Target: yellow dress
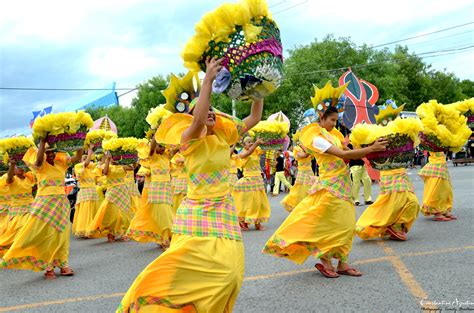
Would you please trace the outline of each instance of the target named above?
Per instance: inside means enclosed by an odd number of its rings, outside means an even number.
[[[84,163],[75,164],[74,170],[78,179],[80,189],[77,196],[75,207],[75,211],[72,228],[73,234],[77,236],[87,237],[91,235],[89,232],[90,227],[99,208],[99,199],[96,187],[96,178],[99,174],[100,170],[91,161],[85,169]]]
[[[95,237],[103,237],[109,234],[116,236],[123,236],[126,234],[132,218],[131,205],[131,199],[129,195],[127,186],[124,179],[126,174],[123,166],[110,164],[107,176],[107,189],[104,200],[101,204],[88,232]]]
[[[188,143],[182,147],[182,152],[185,157],[188,179],[188,196],[178,209],[173,227],[173,236],[170,248],[144,269],[132,285],[122,300],[117,312],[167,312],[171,311],[176,312],[231,312],[242,283],[244,272],[244,252],[239,225],[232,199],[229,195],[228,172],[230,165],[229,146],[238,141],[238,133],[232,122],[224,122],[218,116],[213,135],[206,136]],[[159,142],[166,142],[166,137],[181,138],[181,132],[175,131],[171,125],[175,126],[181,131],[190,125],[192,118],[181,114],[175,114],[167,119],[158,130]],[[169,131],[178,133],[169,135]],[[230,124],[224,127],[223,123]]]
[[[131,171],[127,170],[126,173],[125,180],[127,187],[131,200],[131,210],[132,214],[135,214],[138,210],[140,208],[141,202],[140,198],[141,196],[139,192],[138,187],[135,181],[135,178],[134,171]]]
[[[258,147],[257,147],[251,155],[245,158],[241,159],[241,163],[244,175],[235,185],[232,192],[232,196],[234,199],[238,214],[240,220],[247,223],[256,224],[266,222],[269,220],[271,211],[269,201],[266,194],[265,185],[261,174],[260,163],[260,159],[264,151]]]
[[[105,199],[105,194],[107,187],[107,178],[106,176],[102,174],[102,171],[100,167],[98,167],[98,173],[96,189],[98,196],[98,201],[99,207]]]
[[[0,235],[1,235],[5,232],[9,219],[8,213],[8,209],[10,202],[10,196],[9,187],[7,183],[6,184],[7,174],[6,174],[1,177],[0,178]]]
[[[24,174],[25,178],[23,179],[16,176],[13,177],[13,182],[9,184],[10,198],[10,202],[8,214],[9,216],[9,221],[4,233],[0,237],[0,257],[4,255],[13,242],[18,233],[26,223],[30,215],[31,206],[33,201],[32,188],[35,183],[35,179],[32,173],[30,172]]]
[[[146,204],[141,207],[135,215],[131,222],[130,226],[127,232],[127,236],[136,241],[141,242],[155,242],[165,247],[169,246],[171,239],[171,230],[173,222],[171,185],[170,180],[169,155],[165,153],[161,155],[155,153],[147,160],[150,167],[151,175],[151,180],[148,186],[142,192],[146,197]]]
[[[411,181],[406,173],[405,168],[391,170],[381,171],[380,192],[375,202],[367,208],[356,223],[356,231],[359,237],[364,240],[374,238],[386,236],[387,227],[391,226],[394,230],[399,231],[408,232],[418,216],[420,207]]]
[[[233,154],[231,157],[231,165],[229,173],[229,184],[231,194],[238,179],[238,175],[237,177],[238,172],[238,168],[240,168],[240,159],[237,154]]]
[[[33,202],[29,217],[25,225],[21,228],[12,245],[4,255],[0,268],[21,269],[37,271],[51,270],[55,267],[64,268],[68,266],[70,234],[70,223],[69,219],[70,205],[65,193],[64,184],[65,174],[70,163],[68,156],[63,153],[57,153],[53,166],[44,160],[40,168],[32,165],[36,156],[36,149],[30,147],[23,159],[32,169],[38,181],[38,189],[36,197]]]
[[[171,171],[171,179],[173,199],[173,216],[175,215],[178,208],[181,203],[186,196],[187,188],[186,172],[184,163],[178,162],[175,161],[179,160],[183,162],[186,161],[181,153],[176,153],[171,160],[171,165],[170,163]]]
[[[355,225],[356,219],[355,208],[351,200],[351,182],[348,168],[343,159],[320,151],[312,145],[316,136],[322,137],[333,145],[342,149],[343,135],[335,128],[330,132],[316,124],[310,124],[302,130],[301,140],[304,145],[315,157],[320,167],[319,176],[311,188],[307,197],[301,201],[266,243],[263,252],[278,257],[284,257],[298,264],[302,264],[310,256],[318,258],[336,258],[345,262],[352,248],[352,243],[355,232]]]
[[[452,187],[446,162],[446,158],[444,152],[430,152],[429,161],[420,171],[418,175],[422,177],[424,181],[424,190],[421,212],[426,216],[438,214],[448,214],[452,211],[453,197]]]
[[[309,156],[305,158],[298,157],[298,153],[303,153],[304,151],[298,146],[294,148],[293,154],[298,163],[298,171],[295,183],[291,189],[289,193],[281,202],[282,206],[288,211],[290,212],[307,196],[309,191],[315,180],[315,176],[312,170],[311,163],[313,156]]]

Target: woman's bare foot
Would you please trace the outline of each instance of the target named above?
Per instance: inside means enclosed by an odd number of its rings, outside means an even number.
[[[63,276],[74,276],[74,271],[69,267],[65,267],[60,269],[60,275]]]
[[[337,273],[341,275],[345,275],[357,277],[362,276],[362,273],[356,269],[352,267],[350,267],[347,263],[343,262],[339,262],[337,269]]]
[[[46,270],[45,274],[44,275],[45,279],[47,280],[51,280],[56,279],[56,276],[54,270]]]
[[[115,242],[115,236],[111,234],[108,234],[107,236],[108,240],[107,241],[108,243],[112,243]]]
[[[264,226],[259,223],[256,223],[255,225],[255,229],[259,231],[262,231],[266,229]]]

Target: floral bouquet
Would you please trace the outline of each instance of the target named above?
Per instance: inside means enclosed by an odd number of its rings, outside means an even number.
[[[417,108],[416,112],[423,125],[423,130],[420,134],[420,146],[425,150],[436,152],[446,151],[449,150],[453,152],[460,151],[467,141],[472,133],[467,124],[467,118],[458,110],[453,106],[440,104],[435,100],[431,100],[427,103],[423,103]]]
[[[71,152],[83,148],[88,129],[93,126],[93,121],[90,115],[82,110],[78,112],[66,112],[49,114],[36,119],[33,125],[33,135],[35,139],[45,138],[47,142],[50,146],[55,148],[59,151],[66,152]]]
[[[5,138],[0,140],[0,153],[5,156],[3,160],[8,168],[8,160],[14,160],[17,167],[21,168],[24,170],[28,170],[28,166],[27,166],[22,159],[28,149],[35,146],[34,142],[30,139],[24,136],[19,137]]]
[[[421,122],[417,119],[402,119],[398,118],[384,126],[369,124],[359,124],[354,127],[350,136],[351,143],[356,147],[365,147],[371,145],[379,138],[385,138],[388,142],[386,151],[369,153],[366,157],[374,168],[380,170],[387,170],[407,167],[413,160],[415,153],[415,147],[419,142],[418,135],[422,128]]]
[[[127,165],[136,163],[138,160],[137,148],[139,143],[139,139],[132,137],[126,138],[114,138],[102,141],[102,148],[107,151],[109,151],[112,156],[112,159],[121,165]]]
[[[245,100],[251,98],[262,98],[274,92],[281,84],[283,77],[283,64],[282,47],[279,28],[271,16],[266,1],[244,0],[236,4],[226,3],[203,16],[202,20],[195,25],[195,34],[187,43],[182,55],[185,65],[189,70],[197,72],[201,70],[206,71],[205,62],[207,57],[223,58],[222,66],[224,66],[215,79],[213,86],[213,93],[225,93],[234,99]]]
[[[264,142],[260,146],[262,150],[274,150],[283,149],[285,138],[289,131],[289,126],[286,122],[272,121],[260,121],[249,133],[255,138],[261,138]]]
[[[95,153],[100,153],[103,151],[102,148],[102,141],[104,140],[108,140],[113,138],[117,138],[117,134],[111,131],[107,131],[102,129],[98,129],[96,130],[92,130],[88,132],[85,139],[84,146],[87,148],[91,147],[97,152]]]

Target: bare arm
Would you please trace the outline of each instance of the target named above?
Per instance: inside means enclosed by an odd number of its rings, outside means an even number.
[[[203,81],[201,88],[200,94],[196,104],[194,108],[192,124],[183,132],[182,137],[182,142],[187,142],[191,140],[196,139],[200,137],[205,127],[206,122],[208,117],[209,109],[211,104],[211,100],[212,84],[217,74],[222,68],[223,66],[221,65],[222,59],[217,60],[215,57],[211,59],[208,57],[206,60],[206,74]]]
[[[242,151],[239,155],[240,158],[245,158],[251,155],[255,150],[262,142],[262,140],[261,139],[257,139],[254,144],[247,150]]]
[[[70,158],[70,160],[71,164],[75,164],[79,162],[82,158],[83,153],[83,149],[81,148],[77,150],[74,156]]]
[[[89,148],[88,152],[87,157],[84,163],[84,168],[87,168],[91,161],[92,157],[92,152],[93,154],[92,148]]]
[[[305,158],[309,156],[309,154],[305,152],[298,151],[296,155],[298,158]]]
[[[150,144],[150,148],[149,155],[150,157],[153,156],[156,150],[157,143],[154,137],[154,136],[153,134]]]
[[[43,137],[40,141],[38,148],[36,160],[35,165],[38,168],[42,166],[44,160],[45,150],[45,146],[46,142],[44,138]]]
[[[111,156],[109,153],[106,158],[105,164],[103,169],[102,171],[103,175],[107,175],[109,171],[109,167],[111,160]]]
[[[11,160],[9,163],[9,168],[7,178],[7,184],[9,184],[13,183],[13,179],[15,174],[14,172],[15,166],[16,165],[15,161]]]
[[[263,108],[263,103],[264,105],[263,99],[254,99],[252,104],[251,111],[250,115],[243,120],[247,128],[248,131],[252,128],[261,120],[262,116]]]
[[[345,159],[360,159],[364,157],[368,154],[372,152],[384,151],[386,150],[387,140],[381,139],[379,137],[375,143],[370,146],[363,148],[351,150],[343,150],[333,145],[326,151],[326,153]]]

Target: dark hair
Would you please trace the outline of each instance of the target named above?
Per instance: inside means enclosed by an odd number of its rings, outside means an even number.
[[[321,119],[326,119],[330,115],[334,113],[338,114],[338,110],[334,107],[331,106],[326,109],[321,117]]]

